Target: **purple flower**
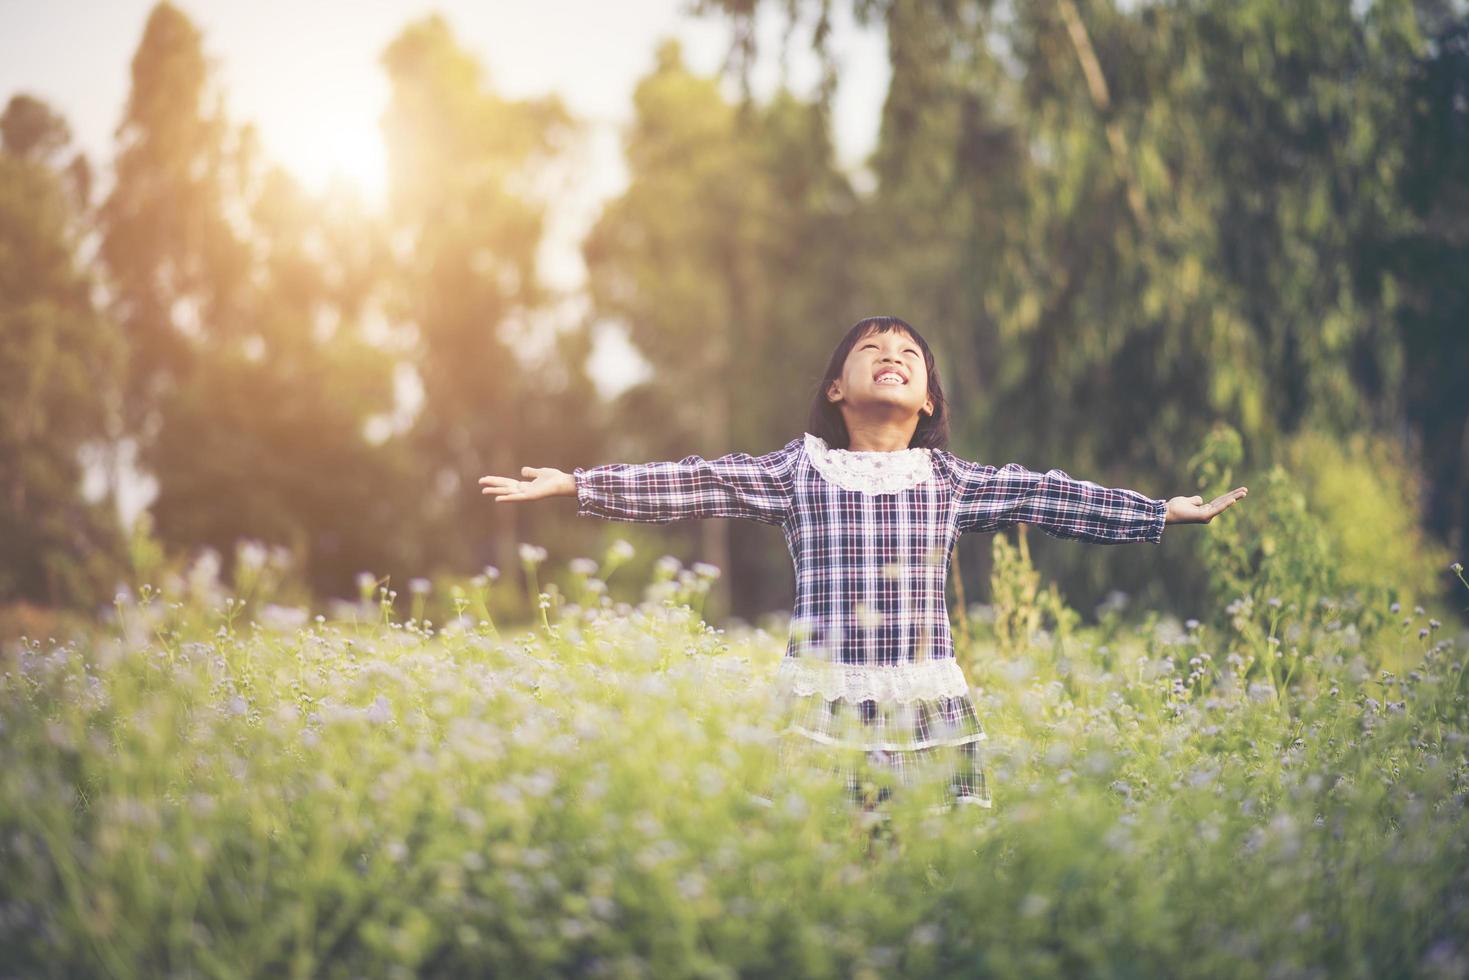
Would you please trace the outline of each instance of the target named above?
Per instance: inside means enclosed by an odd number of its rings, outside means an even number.
[[[368,720],[374,723],[385,723],[393,718],[389,699],[380,694],[367,709],[365,715]]]

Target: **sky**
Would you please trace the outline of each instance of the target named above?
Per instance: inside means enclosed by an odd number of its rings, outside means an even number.
[[[633,86],[653,68],[655,46],[667,36],[679,39],[689,69],[707,75],[716,72],[729,46],[730,28],[723,16],[695,17],[683,0],[174,0],[199,29],[230,122],[255,124],[266,156],[287,168],[307,189],[321,193],[336,179],[355,186],[372,206],[384,199],[385,157],[377,123],[389,100],[387,79],[379,63],[380,54],[406,24],[436,12],[445,18],[461,46],[479,58],[487,84],[502,96],[520,98],[556,92],[587,127],[580,168],[547,217],[546,237],[539,256],[543,279],[568,297],[540,320],[549,333],[586,315],[580,242],[606,199],[619,193],[628,180],[620,149],[620,129],[631,120]],[[22,92],[42,99],[68,121],[76,145],[94,164],[97,201],[109,191],[114,129],[121,120],[130,84],[130,63],[155,0],[0,0],[0,101]],[[830,45],[840,68],[833,115],[838,159],[860,188],[868,184],[862,165],[876,142],[879,117],[890,75],[883,29],[852,24],[846,3],[837,3]],[[590,371],[604,397],[642,378],[647,368],[618,325],[598,323]],[[756,28],[760,51],[751,82],[757,98],[767,96],[780,81],[784,2],[766,2]],[[809,46],[812,25],[808,18],[796,29],[784,68],[790,87],[806,97],[812,93],[820,71]],[[131,467],[129,447],[121,447],[124,485],[118,488],[120,517],[129,526],[157,491],[154,481]],[[410,419],[423,392],[410,368],[398,378],[398,411],[386,424],[396,430]],[[83,493],[90,498],[101,493],[99,464],[92,460]],[[736,98],[737,84],[726,79],[726,95]]]
[[[728,28],[723,18],[686,15],[684,0],[523,0],[295,0],[291,1],[180,0],[176,5],[199,26],[235,122],[256,121],[268,151],[317,190],[336,166],[380,197],[384,164],[375,122],[387,103],[387,81],[378,63],[381,52],[406,23],[437,12],[445,16],[461,44],[480,58],[493,88],[512,97],[557,91],[580,116],[595,123],[617,123],[630,118],[632,86],[652,65],[654,47],[661,37],[679,37],[691,68],[708,74],[717,68],[727,46]],[[129,65],[154,0],[0,0],[0,95],[29,90],[64,112],[82,146],[100,157],[107,152],[127,95]],[[875,140],[878,112],[889,74],[881,28],[857,28],[838,4],[834,45],[843,65],[837,108],[838,150],[845,162],[857,163]],[[763,52],[754,78],[757,92],[769,92],[779,73],[776,52],[782,25],[774,3],[767,3],[759,25]],[[795,36],[789,66],[793,87],[809,93],[818,71],[808,49],[810,22]]]

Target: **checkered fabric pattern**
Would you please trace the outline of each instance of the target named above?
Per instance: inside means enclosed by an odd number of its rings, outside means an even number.
[[[949,811],[965,805],[993,808],[983,764],[982,741],[941,744],[909,751],[870,749],[866,750],[827,746],[787,734],[777,742],[777,779],[800,775],[817,779],[836,778],[849,801],[867,810],[876,810],[899,790],[916,793],[930,811]],[[767,781],[753,798],[767,805],[772,804],[779,782]]]
[[[794,564],[796,593],[785,656],[812,656],[846,664],[895,667],[926,658],[955,657],[944,589],[956,537],[968,531],[988,532],[1025,522],[1054,537],[1100,544],[1161,543],[1167,500],[1074,478],[1058,468],[1038,473],[1013,462],[1000,467],[965,460],[945,450],[927,449],[932,476],[895,493],[869,493],[836,485],[821,475],[806,454],[804,436],[760,457],[737,451],[711,460],[692,455],[675,462],[615,463],[574,470],[579,516],[653,523],[715,517],[753,520],[781,528]],[[845,735],[846,745],[827,748],[862,752],[869,762],[893,765],[900,776],[918,758],[946,754],[966,775],[965,794],[987,798],[975,748],[977,740],[952,744],[923,744],[936,719],[958,719],[964,735],[980,729],[968,696],[958,705],[928,703],[916,715],[879,704],[861,736]],[[798,727],[829,735],[854,713],[850,705],[829,702],[817,712],[798,713]],[[909,743],[902,749],[881,748],[894,741]]]
[[[777,770],[783,777],[795,773],[836,774],[853,802],[870,809],[890,798],[895,787],[920,790],[932,808],[943,809],[960,804],[993,806],[982,762],[982,743],[987,737],[969,694],[896,702],[829,700],[819,694],[801,695],[777,692]],[[773,790],[768,782],[759,797],[769,802]]]
[[[884,702],[865,700],[853,704],[842,698],[829,700],[818,693],[802,696],[782,693],[785,697],[785,728],[814,741],[834,746],[893,751],[907,751],[960,742],[981,740],[986,737],[972,700],[967,694],[915,700],[911,702]]]
[[[1019,523],[1030,524],[1053,536],[1103,544],[1161,541],[1167,501],[1074,478],[1056,468],[1040,474],[1013,463],[998,468],[968,461],[942,450],[929,450],[934,476],[898,493],[869,494],[828,483],[805,456],[802,439],[793,439],[783,448],[758,457],[736,452],[710,460],[691,455],[676,462],[618,463],[574,470],[580,516],[655,523],[710,517],[743,518],[781,527],[796,570],[796,593],[786,654],[816,655],[844,663],[880,664],[954,655],[944,592],[949,560],[959,533],[992,531]]]

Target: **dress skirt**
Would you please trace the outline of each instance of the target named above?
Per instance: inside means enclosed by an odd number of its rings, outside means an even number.
[[[782,660],[773,692],[774,778],[837,777],[851,802],[870,812],[900,793],[917,795],[931,812],[947,811],[964,806],[992,807],[981,745],[987,737],[963,675],[954,659],[866,667],[798,661],[789,655]],[[754,794],[758,802],[771,804],[774,782],[767,779],[764,792]]]

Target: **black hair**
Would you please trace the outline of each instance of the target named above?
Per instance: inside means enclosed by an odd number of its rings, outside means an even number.
[[[809,415],[807,431],[823,439],[830,448],[849,449],[850,435],[839,407],[826,398],[828,386],[840,377],[848,355],[859,340],[871,334],[900,330],[912,337],[921,351],[925,361],[929,395],[933,403],[933,412],[929,415],[921,414],[908,448],[925,448],[946,449],[949,437],[948,410],[934,356],[928,344],[917,330],[900,318],[889,316],[875,316],[862,319],[851,327],[833,352],[822,378],[816,388]]]

